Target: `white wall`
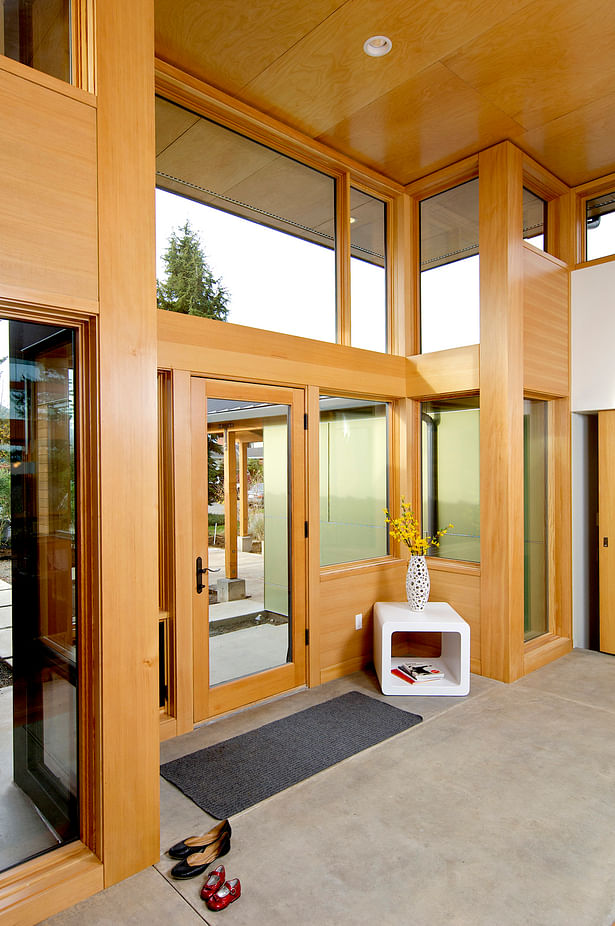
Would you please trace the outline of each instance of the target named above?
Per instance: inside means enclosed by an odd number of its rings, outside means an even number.
[[[575,646],[585,647],[589,645],[589,568],[591,518],[588,490],[588,470],[590,447],[588,439],[589,423],[586,415],[573,413],[615,409],[615,261],[576,270],[571,275],[571,391],[572,429],[573,610],[573,641]]]
[[[615,261],[575,270],[571,275],[571,335],[572,411],[585,411],[615,408]]]

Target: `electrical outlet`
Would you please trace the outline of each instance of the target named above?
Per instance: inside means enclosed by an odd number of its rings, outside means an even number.
[[[355,615],[355,629],[358,630],[362,629],[362,613],[359,613]]]

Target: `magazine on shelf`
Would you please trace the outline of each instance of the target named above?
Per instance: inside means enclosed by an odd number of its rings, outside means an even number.
[[[403,672],[398,668],[393,667],[391,670],[391,674],[404,681],[410,684],[415,684],[416,680],[412,678]]]
[[[443,672],[437,667],[428,663],[413,664],[407,663],[398,666],[398,669],[414,681],[417,682],[440,680],[445,677]]]

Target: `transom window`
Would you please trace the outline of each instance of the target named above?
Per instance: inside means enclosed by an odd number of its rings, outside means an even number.
[[[591,260],[615,254],[615,190],[586,201],[586,259]]]
[[[157,266],[159,307],[183,313],[205,316],[248,326],[332,342],[336,340],[335,179],[167,101],[156,100],[157,160]]]
[[[480,339],[479,262],[479,185],[476,179],[426,199],[420,203],[421,352],[424,353],[478,343]]]

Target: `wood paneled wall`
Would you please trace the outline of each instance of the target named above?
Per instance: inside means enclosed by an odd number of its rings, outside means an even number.
[[[319,612],[320,634],[320,681],[325,682],[357,670],[372,661],[373,645],[373,606],[376,601],[402,600],[407,562],[400,560],[393,560],[383,565],[368,565],[322,573],[320,580],[320,607]],[[360,631],[355,630],[355,615],[359,613],[363,614],[363,625]]]
[[[96,101],[92,96],[47,76],[42,82],[31,79],[31,69],[0,56],[0,124],[3,128],[0,149],[0,173],[3,191],[0,200],[0,297],[65,308],[82,307],[96,311],[98,294],[96,137]]]
[[[205,371],[212,377],[289,385],[315,385],[361,395],[401,397],[406,393],[406,358],[355,349],[209,319],[203,319],[160,310],[158,314],[158,363],[161,368],[173,368],[196,372]]]
[[[475,393],[479,391],[479,345],[471,345],[463,347],[417,355],[408,358],[407,375],[407,395],[414,398],[425,398],[450,394]]]
[[[79,332],[80,430],[79,469],[83,492],[80,516],[80,546],[86,580],[82,582],[80,624],[80,761],[82,840],[0,875],[0,922],[31,924],[154,862],[159,856],[157,565],[156,314],[155,310],[153,0],[106,0],[96,6],[96,64],[97,97],[5,58],[0,58],[0,119],[3,129],[0,163],[4,183],[0,212],[0,305],[10,317],[75,325]],[[93,41],[90,33],[86,57],[93,62]]]
[[[470,626],[471,671],[482,675],[481,644],[481,567],[473,564],[449,563],[430,557],[428,561],[431,587],[430,598],[436,601],[446,601],[457,611]]]
[[[539,393],[543,395],[567,396],[569,391],[569,269],[563,262],[548,254],[536,250],[531,245],[523,244],[523,380],[526,393]]]

